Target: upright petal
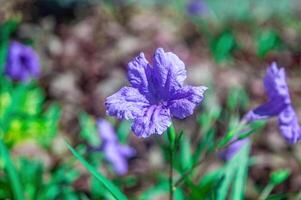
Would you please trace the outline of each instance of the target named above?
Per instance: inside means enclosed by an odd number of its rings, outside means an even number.
[[[171,119],[169,110],[165,108],[163,108],[163,106],[152,105],[144,111],[144,115],[135,119],[133,124],[132,127],[133,132],[139,137],[147,137],[151,135],[152,134],[162,134],[171,124]]]
[[[283,98],[284,103],[288,103],[287,104],[291,103],[288,86],[286,81],[286,77],[284,68],[282,68],[278,69],[277,65],[274,61],[267,70],[266,74],[264,78],[264,85],[269,98],[270,99],[279,98]]]
[[[158,88],[159,87],[161,91],[159,92],[164,93],[165,93],[167,96],[170,91],[173,91],[179,88],[183,85],[184,80],[186,79],[186,75],[185,64],[174,54],[170,52],[164,52],[163,48],[158,48],[155,53],[153,61],[153,71],[154,81]]]
[[[138,89],[130,87],[124,87],[119,90],[119,91],[112,95],[106,98],[105,104],[108,116],[109,115],[114,116],[120,119],[133,119],[143,115],[142,109],[143,110],[150,105],[147,99],[140,93]]]
[[[200,104],[203,99],[204,95],[204,93],[207,89],[207,87],[201,86],[196,87],[190,86],[185,86],[175,92],[168,103],[170,111],[172,116],[182,119],[193,114],[194,109]]]
[[[149,86],[149,82],[148,80],[150,76],[151,76],[150,71],[151,70],[148,62],[145,57],[143,53],[140,53],[139,56],[135,57],[133,60],[128,63],[128,79],[132,86],[135,88],[139,89],[140,92],[144,94],[150,93],[149,92],[148,88]]]
[[[26,63],[24,63],[24,64],[32,77],[38,77],[40,74],[40,63],[39,58],[36,52],[30,47],[25,47],[24,51],[24,55],[22,56],[26,57]]]
[[[279,116],[278,120],[279,126],[279,128],[283,136],[286,140],[288,143],[293,144],[297,143],[301,138],[301,132],[297,116],[292,106],[288,106]]]

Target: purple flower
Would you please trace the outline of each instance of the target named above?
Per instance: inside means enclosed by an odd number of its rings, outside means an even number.
[[[283,136],[288,143],[292,144],[297,143],[301,136],[300,128],[296,114],[291,104],[291,99],[289,93],[288,85],[287,85],[285,72],[284,68],[278,69],[276,62],[272,64],[267,70],[266,75],[264,79],[264,84],[266,92],[268,96],[268,101],[253,110],[250,111],[245,115],[244,120],[247,122],[251,122],[256,120],[265,119],[272,117],[277,116],[279,121],[279,128]]]
[[[105,104],[108,114],[121,119],[133,120],[132,129],[135,134],[139,137],[147,137],[153,134],[162,134],[171,124],[171,117],[182,119],[192,115],[194,110],[202,101],[204,92],[207,88],[203,86],[184,86],[183,84],[186,77],[186,72],[184,63],[174,54],[170,52],[164,52],[163,48],[158,48],[155,53],[153,59],[153,66],[150,65],[146,59],[143,53],[141,53],[128,64],[128,77],[131,87],[123,87],[116,93],[108,97],[107,98]]]
[[[250,139],[248,138],[243,138],[245,139],[238,140],[229,145],[226,149],[222,150],[219,154],[220,158],[224,160],[225,161],[227,161],[231,159],[244,145],[250,142]]]
[[[187,11],[189,15],[194,16],[200,16],[207,12],[207,7],[204,1],[205,0],[190,0],[187,6]]]
[[[37,77],[40,73],[40,67],[38,55],[36,53],[32,48],[15,41],[12,41],[9,48],[5,70],[6,75],[10,77],[11,79],[16,80],[23,81],[27,81],[32,77]]]
[[[123,175],[127,173],[128,169],[128,159],[134,156],[135,154],[135,150],[129,146],[120,144],[116,136],[114,129],[111,124],[107,121],[103,119],[99,119],[97,123],[99,135],[102,140],[102,144],[100,149],[104,152],[106,160],[111,163],[115,172],[119,175]]]

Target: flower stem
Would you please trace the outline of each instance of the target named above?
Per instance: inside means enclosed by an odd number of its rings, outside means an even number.
[[[260,195],[259,198],[259,200],[263,200],[267,199],[267,198],[273,189],[274,188],[274,184],[270,183],[264,188],[264,189]]]
[[[169,199],[172,200],[174,199],[174,191],[173,174],[173,169],[174,161],[173,163],[174,158],[174,154],[175,140],[176,137],[174,136],[176,135],[173,126],[170,126],[167,131],[168,135],[169,143],[170,143],[169,148],[169,157],[170,161],[169,176]]]

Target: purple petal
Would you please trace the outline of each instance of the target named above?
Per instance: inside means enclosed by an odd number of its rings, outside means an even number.
[[[231,159],[242,147],[250,141],[250,139],[248,138],[243,138],[245,139],[238,140],[229,145],[228,147],[220,152],[219,155],[224,161],[227,161]]]
[[[147,137],[151,135],[152,134],[162,134],[171,124],[171,119],[169,110],[165,108],[162,106],[153,105],[147,109],[145,109],[144,114],[144,115],[135,119],[133,123],[132,128],[133,132],[139,137]]]
[[[279,98],[281,97],[286,104],[290,104],[291,103],[288,86],[287,85],[285,72],[284,68],[282,68],[278,69],[277,65],[274,61],[269,68],[267,70],[266,74],[264,78],[264,85],[267,93],[269,97],[269,99]]]
[[[151,76],[150,71],[151,70],[148,62],[145,57],[143,53],[140,53],[140,55],[133,59],[128,65],[128,77],[130,84],[131,82],[132,87],[139,89],[140,92],[144,94],[148,93],[149,92],[148,87],[149,87],[148,78],[149,77]]]
[[[144,115],[143,114],[142,110],[150,105],[147,99],[140,93],[138,89],[130,87],[124,87],[119,90],[119,91],[112,95],[106,98],[105,104],[107,112],[108,115],[115,116],[120,119],[134,119],[142,115]]]
[[[32,77],[38,77],[40,74],[40,65],[39,58],[35,51],[31,48],[30,47],[26,47],[26,49],[24,51],[24,56],[28,57],[27,58],[27,66],[26,66]]]
[[[189,15],[194,16],[199,16],[203,15],[207,13],[208,9],[204,1],[202,0],[190,0],[187,6],[187,11]]]
[[[287,106],[288,105],[284,103],[283,98],[276,98],[278,99],[274,99],[266,103],[259,106],[253,110],[250,111],[245,115],[243,120],[247,122],[251,122],[257,120],[261,120],[276,116],[280,114]]]
[[[120,153],[126,157],[129,158],[135,156],[136,152],[135,149],[127,145],[120,145],[119,148]]]
[[[111,163],[115,172],[120,175],[124,175],[128,170],[128,166],[127,159],[120,153],[118,143],[114,143],[110,142],[106,144],[104,148],[104,152],[107,160]]]
[[[270,67],[267,70],[266,74],[264,78],[264,84],[268,97],[268,102],[261,105],[249,112],[245,115],[244,119],[246,122],[250,122],[256,120],[265,119],[267,118],[276,116],[280,114],[291,102],[285,76],[285,72],[283,68],[279,69],[278,68],[276,64],[277,63],[272,63]]]
[[[186,78],[186,74],[185,65],[176,55],[170,52],[164,52],[163,48],[158,48],[155,53],[153,60],[153,64],[154,66],[153,71],[154,81],[156,84],[160,89],[161,95],[169,95],[167,94],[181,87],[182,87],[183,83]]]
[[[7,75],[11,78],[15,80],[26,81],[31,77],[36,77],[39,75],[40,71],[40,67],[38,55],[36,53],[31,47],[28,47],[20,43],[14,41],[10,43],[7,59],[5,71]]]
[[[172,115],[178,118],[182,119],[193,114],[194,109],[200,104],[203,99],[204,95],[204,93],[207,89],[207,87],[202,86],[196,87],[190,86],[186,86],[176,91],[172,97],[172,101],[171,99],[169,103],[169,108]]]
[[[292,107],[293,106],[288,106],[279,116],[278,120],[279,126],[279,128],[283,136],[289,144],[293,144],[297,143],[301,136],[301,132],[300,127],[298,123],[298,119],[294,110]]]
[[[103,119],[99,119],[97,122],[98,134],[99,132],[100,137],[104,142],[113,141],[117,141],[117,139],[116,134],[112,125],[107,121]]]

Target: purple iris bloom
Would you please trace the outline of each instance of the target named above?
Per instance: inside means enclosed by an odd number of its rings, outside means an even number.
[[[207,12],[207,7],[204,1],[205,0],[190,0],[187,6],[187,11],[189,15],[194,16],[200,16]]]
[[[219,153],[220,158],[224,160],[225,161],[227,161],[231,159],[243,146],[250,142],[250,139],[248,138],[243,138],[245,139],[238,140],[229,145],[228,147],[220,152]]]
[[[298,119],[294,110],[291,103],[288,86],[286,81],[286,77],[284,68],[278,69],[276,62],[272,64],[267,70],[264,80],[264,84],[266,92],[268,96],[268,101],[253,110],[249,111],[243,119],[247,122],[251,122],[256,120],[265,119],[276,116],[278,117],[279,128],[283,136],[289,144],[297,143],[301,136],[300,127],[298,123]]]
[[[111,163],[115,172],[119,175],[123,175],[127,173],[128,169],[128,159],[134,156],[135,154],[135,150],[129,146],[120,144],[118,140],[115,132],[114,129],[111,124],[107,121],[103,119],[99,119],[97,123],[99,135],[102,140],[101,150],[103,151],[107,160],[107,161]]]
[[[128,77],[131,87],[123,87],[116,93],[108,97],[107,98],[105,104],[108,114],[121,119],[133,120],[132,131],[139,137],[147,137],[153,134],[162,134],[171,124],[171,117],[182,119],[192,115],[194,110],[202,101],[204,92],[208,88],[203,86],[184,86],[184,81],[186,78],[186,72],[184,63],[174,54],[170,52],[164,52],[163,48],[158,48],[155,53],[153,59],[153,66],[150,65],[146,59],[143,53],[141,53],[128,64]]]
[[[39,58],[35,51],[30,47],[24,45],[18,42],[14,41],[13,40],[10,44],[5,70],[6,75],[8,75],[12,80],[27,81],[33,77],[37,77],[40,73],[40,67]]]

